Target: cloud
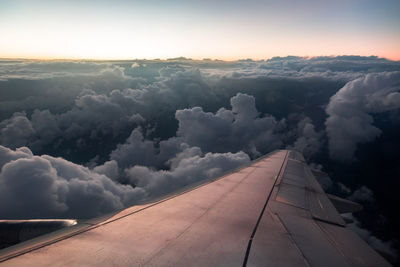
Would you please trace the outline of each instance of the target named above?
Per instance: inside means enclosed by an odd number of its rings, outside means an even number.
[[[43,146],[54,143],[55,139],[68,140],[84,137],[88,137],[93,139],[107,135],[116,136],[128,128],[145,122],[145,119],[135,111],[140,110],[140,105],[134,100],[135,91],[131,89],[127,89],[121,92],[117,90],[112,91],[109,95],[97,94],[92,91],[87,91],[82,95],[76,98],[74,107],[63,113],[59,114],[55,114],[47,110],[34,110],[29,119],[26,113],[14,113],[11,118],[0,122],[0,143],[11,148],[27,145],[36,150],[40,150]]]
[[[399,83],[400,77],[400,72],[385,72],[377,74],[369,74],[364,77],[349,82],[334,95],[331,98],[326,110],[329,117],[326,121],[326,129],[329,139],[330,156],[336,160],[345,161],[351,161],[357,148],[357,144],[370,142],[380,135],[381,131],[377,127],[373,125],[374,120],[371,114],[380,113],[396,109],[400,107],[400,87]]]
[[[35,152],[42,152],[43,147],[57,145],[58,150],[63,146],[70,146],[72,142],[76,143],[78,148],[89,139],[95,140],[107,136],[111,136],[111,143],[117,137],[123,137],[131,131],[132,127],[148,122],[155,124],[169,116],[173,120],[176,109],[183,106],[199,104],[206,102],[210,103],[209,99],[214,99],[213,94],[204,80],[199,70],[193,69],[180,69],[147,86],[140,86],[140,89],[124,88],[134,84],[134,79],[125,75],[122,67],[113,66],[112,69],[103,71],[90,82],[82,82],[81,86],[87,86],[93,89],[82,89],[67,97],[69,99],[74,96],[72,103],[66,107],[60,108],[63,112],[54,112],[48,109],[32,109],[31,105],[25,106],[29,112],[16,112],[9,118],[0,122],[0,143],[9,147],[14,148],[24,145],[31,147]],[[36,99],[45,99],[49,92],[42,92],[37,96],[30,95],[28,89],[22,93],[28,94],[29,104]],[[105,87],[109,84],[108,88],[123,87],[122,89],[104,90],[95,83],[100,79]],[[35,105],[40,107],[48,105],[44,103],[36,103]],[[61,98],[53,102],[62,102]],[[153,107],[162,107],[157,110]]]
[[[34,130],[31,123],[27,118],[25,113],[15,113],[11,118],[0,122],[0,143],[6,146],[14,148],[23,146],[27,145],[29,141],[34,133]]]
[[[162,195],[198,181],[215,177],[230,169],[250,162],[249,157],[244,152],[232,153],[209,153],[203,154],[199,148],[186,146],[185,149],[169,160],[170,170],[155,170],[145,166],[135,165],[126,169],[121,169],[114,159],[92,169],[76,164],[61,158],[56,158],[48,155],[36,156],[26,147],[22,147],[15,150],[0,146],[0,217],[8,219],[39,218],[89,218],[117,210],[150,198]],[[131,185],[124,185],[113,179],[122,171]]]
[[[0,216],[4,218],[37,218],[60,217],[87,218],[97,216],[167,193],[194,182],[215,177],[225,171],[249,162],[249,156],[243,152],[231,153],[203,153],[199,147],[192,147],[187,144],[179,137],[173,137],[167,140],[156,142],[145,139],[140,128],[135,128],[123,144],[119,145],[110,155],[110,160],[91,169],[71,162],[61,158],[57,158],[47,155],[35,156],[28,147],[22,147],[15,150],[0,146],[0,200],[3,204],[0,208]],[[168,170],[156,170],[161,167],[168,168]],[[121,182],[131,184],[125,186]],[[21,118],[26,119],[25,114]],[[27,194],[21,194],[25,190]],[[49,115],[48,111],[43,114]]]
[[[139,128],[134,129],[124,143],[118,145],[116,149],[111,152],[110,159],[116,161],[123,168],[135,165],[141,165],[159,168],[165,167],[167,162],[178,154],[191,147],[197,147],[203,151],[220,153],[229,152],[236,152],[243,151],[255,157],[259,156],[263,153],[268,152],[282,145],[280,134],[277,131],[280,125],[273,116],[268,116],[260,117],[255,107],[255,101],[254,97],[244,94],[238,94],[231,98],[232,111],[224,108],[219,109],[216,113],[206,112],[200,107],[196,107],[189,109],[177,110],[175,116],[178,121],[178,129],[175,137],[157,142],[146,140],[143,134],[143,129]]]
[[[361,77],[368,73],[387,72],[399,70],[400,66],[400,62],[392,61],[382,58],[378,58],[373,56],[369,57],[354,56],[320,57],[306,58],[302,57],[289,56],[287,57],[276,57],[259,64],[259,68],[264,70],[269,76],[285,78],[299,79],[322,78],[338,80],[350,81]]]
[[[1,143],[14,148],[24,145],[31,147],[36,152],[43,154],[42,147],[51,144],[57,144],[57,150],[62,151],[59,147],[70,146],[73,141],[79,146],[88,142],[86,137],[101,138],[107,135],[126,137],[132,128],[140,124],[134,117],[140,116],[149,123],[160,125],[160,121],[170,121],[171,127],[169,134],[174,133],[173,117],[176,110],[187,108],[198,107],[215,112],[239,92],[253,91],[258,88],[255,95],[257,99],[265,99],[272,109],[262,105],[258,112],[263,114],[267,113],[280,116],[286,112],[298,112],[298,106],[309,104],[291,98],[294,92],[288,94],[285,90],[267,88],[275,84],[266,83],[266,79],[281,79],[280,84],[284,84],[283,79],[296,77],[301,79],[313,77],[326,78],[322,73],[330,72],[336,74],[329,78],[346,81],[373,71],[385,71],[399,68],[399,63],[373,57],[322,57],[309,59],[297,57],[276,58],[266,61],[246,61],[228,62],[204,60],[198,61],[185,59],[120,62],[70,62],[0,61],[1,91],[0,115],[6,117],[17,129],[16,122],[10,120],[14,112],[26,111],[24,120],[21,115],[15,115],[21,123],[25,120],[25,127],[29,126],[26,119],[30,121],[33,131],[27,130],[21,138],[13,138],[10,131],[3,131]],[[397,98],[395,94],[374,105],[393,105]],[[315,95],[322,106],[324,99],[318,96],[318,92],[312,89],[307,89],[304,94]],[[44,120],[55,121],[49,130],[39,122]],[[306,88],[314,88],[315,81],[308,80]],[[230,83],[244,84],[236,90]],[[3,121],[0,128],[7,127],[7,121]],[[158,129],[157,134],[164,133],[166,129]],[[339,78],[340,75],[351,75],[346,78]],[[36,122],[31,118],[34,113],[37,118]],[[296,104],[286,105],[286,100]],[[280,101],[284,105],[276,105]]]
[[[48,66],[44,64],[35,63],[33,69],[30,69],[31,63],[19,64],[7,64],[4,71],[8,74],[1,75],[2,62],[0,60],[0,119],[4,119],[16,112],[25,111],[29,114],[36,109],[42,110],[47,109],[54,113],[61,113],[71,108],[75,103],[75,99],[88,89],[92,90],[99,94],[107,94],[114,90],[120,90],[128,88],[135,88],[146,82],[143,78],[137,77],[132,77],[125,75],[125,70],[122,66],[107,64],[98,64],[94,65],[89,63],[85,65],[88,70],[75,69],[75,65],[79,66],[84,64],[70,62],[70,64],[64,64],[61,62],[54,62]],[[10,73],[19,73],[11,78]],[[55,71],[58,75],[53,75]],[[24,67],[19,66],[22,64]]]
[[[83,62],[84,61],[42,61],[18,60],[14,61],[6,60],[0,60],[0,80],[15,79],[28,79],[32,80],[53,78],[58,77],[85,76],[96,76],[100,73],[115,70],[116,66],[109,63]]]
[[[143,197],[144,193],[140,188],[134,188],[129,185],[117,184],[105,175],[94,172],[85,167],[73,163],[60,158],[55,158],[47,155],[39,156],[34,156],[28,148],[24,147],[14,150],[0,146],[0,160],[1,164],[0,181],[0,217],[8,219],[70,217],[75,218],[89,218],[120,209],[135,202]]]
[[[125,168],[134,165],[141,165],[157,167],[161,167],[164,162],[169,159],[169,156],[173,155],[179,151],[179,144],[166,141],[162,141],[157,149],[154,142],[150,140],[146,140],[143,135],[141,128],[137,128],[132,131],[130,135],[123,144],[119,144],[116,149],[111,152],[110,156],[111,160],[117,161],[120,167]],[[163,156],[167,154],[167,157]]]
[[[214,67],[204,68],[204,72],[210,74],[210,79],[215,80],[223,78],[242,79],[252,79],[267,78],[272,79],[306,80],[309,82],[316,79],[324,79],[336,81],[343,81],[347,82],[361,77],[369,73],[397,71],[400,67],[400,62],[372,56],[371,57],[351,56],[325,57],[315,57],[311,58],[292,56],[286,57],[275,57],[267,60],[251,61],[242,61],[232,62],[230,65],[226,64],[223,67],[214,65]]]
[[[125,170],[127,176],[131,184],[135,184],[139,187],[144,188],[149,195],[148,197],[155,197],[188,185],[201,180],[217,177],[226,171],[250,162],[250,158],[244,152],[230,153],[209,153],[203,154],[199,148],[195,147],[191,147],[183,151],[174,158],[172,158],[169,162],[171,166],[170,170],[155,170],[148,167],[138,165]]]
[[[115,160],[111,160],[101,164],[103,165],[96,166],[91,170],[99,174],[102,174],[106,176],[112,178],[110,179],[116,180],[119,176],[119,172],[120,172],[118,164]]]
[[[348,198],[349,199],[356,202],[367,202],[372,203],[376,200],[374,200],[374,195],[371,189],[370,189],[364,185],[363,185],[352,193]]]
[[[360,221],[351,214],[344,214],[344,216],[352,220],[353,222],[354,223],[347,224],[346,227],[350,229],[356,233],[358,235],[367,243],[376,250],[381,253],[387,258],[389,258],[394,262],[397,260],[398,256],[397,252],[393,245],[394,245],[392,241],[391,240],[387,241],[382,240],[375,236],[371,232],[366,229],[362,227]]]
[[[297,137],[293,145],[289,145],[288,148],[297,150],[301,152],[306,159],[309,159],[320,151],[322,144],[323,132],[316,132],[313,124],[311,118],[306,117],[298,122],[297,127],[293,131],[295,132],[289,134],[294,134]]]
[[[110,147],[117,144],[118,137],[123,136],[133,127],[140,125],[144,126],[147,121],[158,123],[164,114],[157,114],[157,110],[151,109],[152,106],[162,106],[171,101],[180,102],[176,98],[186,99],[181,96],[182,90],[173,91],[169,93],[169,98],[164,98],[165,92],[160,92],[149,90],[127,89],[121,90],[114,90],[107,94],[98,94],[88,89],[75,99],[75,105],[67,111],[59,114],[46,110],[34,110],[30,116],[25,113],[15,113],[10,119],[4,120],[0,123],[0,143],[11,148],[28,146],[39,154],[45,148],[60,151],[74,149],[83,151],[96,140],[110,139]],[[205,151],[216,152],[245,151],[254,157],[270,151],[281,146],[280,136],[275,132],[279,124],[272,115],[260,116],[255,106],[255,100],[253,96],[240,93],[231,98],[232,111],[222,108],[215,113],[206,113],[199,107],[176,111],[172,108],[169,112],[174,113],[179,124],[177,140],[160,141],[160,148],[155,148],[151,141],[147,142],[137,141],[141,138],[137,132],[132,132],[125,145],[120,145],[116,151],[112,153],[111,159],[116,159],[122,166],[127,167],[126,156],[120,156],[121,153],[131,153],[130,164],[135,163],[160,167],[171,155],[164,147],[170,150],[174,147],[175,151],[173,155],[180,150],[179,143],[186,143],[192,146],[198,146]],[[141,161],[136,161],[129,146],[135,146],[137,157]],[[182,82],[175,77],[172,87]],[[157,160],[149,159],[159,153]],[[195,72],[194,76],[200,78],[199,73]],[[200,87],[190,87],[186,90]],[[71,142],[75,144],[71,149]]]
[[[176,114],[176,118],[179,122],[177,136],[182,138],[184,142],[192,146],[197,146],[206,151],[219,152],[225,152],[230,151],[234,152],[242,150],[255,157],[260,155],[266,151],[270,151],[281,146],[280,136],[276,133],[276,129],[279,125],[273,116],[266,116],[260,117],[256,109],[254,97],[246,94],[239,93],[230,100],[232,110],[228,110],[224,108],[219,109],[215,114],[210,112],[204,112],[201,107],[195,107],[191,109],[177,110]]]

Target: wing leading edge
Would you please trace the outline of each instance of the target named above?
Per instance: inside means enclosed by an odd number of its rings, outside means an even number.
[[[139,265],[152,266],[341,266],[390,266],[384,259],[353,233],[344,227],[345,223],[314,177],[300,153],[294,151],[282,150],[270,154],[230,174],[154,203],[131,207],[109,218],[100,218],[82,223],[65,231],[60,231],[40,237],[0,251],[0,263],[5,266],[31,266],[98,265],[135,266]]]

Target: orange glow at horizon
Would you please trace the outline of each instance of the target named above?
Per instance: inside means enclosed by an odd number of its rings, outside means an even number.
[[[181,57],[197,59],[208,58],[226,60],[233,60],[251,58],[256,60],[289,55],[306,57],[348,55],[373,56],[383,57],[393,60],[400,60],[400,38],[391,37],[392,40],[383,39],[379,42],[372,38],[355,38],[347,37],[346,42],[341,42],[338,36],[323,37],[319,36],[307,37],[284,35],[276,36],[273,29],[270,36],[261,38],[248,34],[239,40],[234,37],[226,36],[218,36],[217,32],[204,32],[201,36],[209,41],[204,41],[196,35],[186,39],[182,33],[173,31],[167,32],[157,32],[153,35],[139,31],[129,33],[122,30],[118,32],[107,29],[103,31],[96,29],[82,29],[73,33],[67,29],[56,31],[50,29],[40,32],[31,31],[30,33],[18,32],[8,32],[0,29],[0,35],[10,37],[0,43],[0,58],[62,59],[78,59],[111,60],[143,58],[150,59],[158,58],[163,59]]]

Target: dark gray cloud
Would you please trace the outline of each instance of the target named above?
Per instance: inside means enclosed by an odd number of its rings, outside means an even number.
[[[317,132],[313,123],[311,119],[306,117],[299,121],[296,128],[292,130],[295,133],[289,133],[295,135],[296,139],[293,144],[288,146],[289,149],[295,149],[299,151],[303,154],[306,159],[310,159],[314,155],[320,151],[322,144],[323,132]]]
[[[135,165],[125,169],[119,167],[117,161],[113,160],[107,162],[92,169],[76,164],[61,158],[56,158],[48,155],[36,156],[26,147],[22,147],[15,150],[0,146],[0,217],[7,219],[65,217],[78,218],[89,218],[120,209],[169,192],[198,181],[215,177],[226,171],[249,162],[249,157],[244,152],[232,153],[202,153],[199,148],[186,146],[186,148],[168,161],[169,170],[156,170],[147,166]],[[121,171],[131,185],[123,185],[116,179]]]
[[[374,120],[371,114],[384,112],[400,108],[400,72],[385,72],[377,74],[368,74],[364,77],[356,79],[348,83],[333,96],[332,96],[328,105],[326,111],[329,116],[326,122],[326,129],[329,139],[329,144],[330,154],[332,158],[342,161],[351,161],[357,148],[357,144],[369,142],[373,141],[382,132],[377,127],[373,125]]]
[[[348,81],[358,78],[366,74],[389,71],[395,71],[399,69],[400,63],[372,56],[371,57],[349,56],[327,57],[319,57],[307,58],[290,56],[288,57],[279,57],[273,58],[262,63],[260,63],[259,68],[264,69],[270,75],[283,77],[302,78],[323,77],[329,79],[340,79]]]
[[[135,92],[131,89],[127,89],[123,91],[114,90],[109,95],[97,94],[92,91],[86,91],[84,95],[78,96],[75,100],[75,104],[73,108],[62,114],[53,113],[48,110],[41,110],[35,109],[29,119],[27,113],[14,113],[10,119],[3,120],[0,124],[0,143],[11,148],[15,148],[24,145],[28,145],[35,149],[39,149],[43,146],[54,142],[56,138],[67,139],[75,139],[79,137],[86,136],[93,138],[106,135],[117,136],[122,130],[144,122],[144,118],[136,112],[140,106],[134,99]]]
[[[6,219],[25,218],[74,217],[85,218],[96,216],[122,208],[126,205],[132,204],[143,197],[144,193],[142,189],[116,183],[105,175],[99,174],[84,167],[65,160],[61,158],[55,158],[47,155],[39,156],[34,156],[28,148],[24,147],[14,150],[0,146],[0,160],[1,164],[0,181],[0,211],[1,217]]]
[[[375,236],[369,231],[361,226],[361,224],[359,220],[351,214],[345,214],[345,216],[353,221],[353,223],[347,224],[346,227],[350,229],[356,233],[367,243],[376,250],[383,254],[385,256],[390,258],[392,262],[396,261],[398,257],[396,250],[392,241],[386,241],[382,240]]]
[[[366,186],[364,185],[360,187],[353,192],[352,193],[348,198],[353,201],[362,203],[367,202],[371,202],[371,203],[375,201],[373,191]]]
[[[137,128],[132,131],[130,135],[123,144],[119,144],[116,149],[111,152],[110,157],[111,160],[115,160],[123,168],[125,168],[134,165],[142,165],[162,168],[167,161],[188,146],[186,144],[182,144],[182,140],[175,138],[171,138],[167,140],[160,141],[159,143],[144,138],[141,128]]]
[[[40,152],[43,146],[50,144],[59,144],[69,140],[80,143],[80,138],[88,138],[95,139],[110,135],[112,139],[122,133],[130,132],[132,128],[148,120],[156,124],[163,117],[168,116],[172,119],[177,109],[191,105],[206,103],[215,98],[212,91],[206,83],[199,70],[190,68],[186,69],[180,68],[165,76],[158,74],[161,78],[148,85],[138,85],[135,79],[125,75],[122,67],[114,66],[112,70],[102,71],[99,75],[92,77],[93,83],[80,82],[80,86],[88,86],[66,98],[74,97],[71,104],[56,112],[51,110],[34,108],[30,105],[18,107],[22,110],[26,110],[30,112],[17,112],[7,119],[0,122],[0,143],[9,147],[15,148],[22,145],[27,145],[36,151]],[[29,96],[29,91],[24,93],[28,94],[26,99],[30,104],[39,98],[46,102],[47,92],[42,92],[37,96]],[[122,87],[122,89],[109,89],[103,91],[101,87],[116,88]],[[39,108],[48,105],[45,103],[36,103]],[[97,80],[104,81],[102,86],[95,84]],[[128,88],[133,85],[141,89]],[[18,101],[4,101],[8,103],[13,103]],[[22,130],[18,133],[16,132],[18,128]],[[63,93],[60,98],[65,98]],[[54,102],[63,101],[60,99]]]
[[[125,75],[124,68],[116,65],[106,64],[86,64],[86,68],[88,68],[90,73],[72,69],[76,65],[85,65],[82,63],[72,63],[65,64],[61,62],[53,62],[50,67],[43,63],[36,63],[34,69],[30,70],[31,63],[24,63],[29,67],[21,69],[19,65],[13,66],[16,70],[8,70],[9,73],[18,73],[13,78],[8,75],[0,74],[0,119],[5,119],[15,112],[24,111],[30,113],[37,109],[43,110],[48,109],[55,113],[61,113],[71,108],[75,103],[75,99],[89,89],[95,91],[100,94],[107,94],[114,90],[120,90],[128,88],[134,88],[146,82],[141,78],[136,78]],[[53,76],[53,71],[48,69],[60,70],[59,75]],[[44,76],[36,76],[36,72],[44,74]],[[2,65],[0,60],[0,70]]]
[[[210,112],[204,112],[202,108],[198,107],[190,109],[178,110],[176,113],[176,118],[179,122],[179,127],[176,135],[182,138],[184,142],[192,146],[198,146],[207,151],[231,151],[235,152],[241,150],[253,156],[261,156],[260,152],[270,151],[281,146],[282,142],[280,137],[276,131],[279,124],[274,117],[268,115],[260,117],[255,106],[255,97],[239,93],[230,100],[232,110],[221,108],[215,114]]]
[[[33,134],[34,130],[31,123],[27,117],[25,113],[14,113],[11,118],[0,122],[0,140],[1,144],[10,147],[14,148],[23,146],[27,145],[29,140]]]
[[[125,172],[131,183],[145,189],[149,193],[149,197],[155,197],[191,184],[200,180],[212,178],[219,176],[225,171],[232,169],[236,167],[250,162],[249,156],[243,152],[231,153],[209,153],[203,154],[199,148],[195,147],[189,147],[183,151],[169,161],[171,168],[168,170],[157,170],[144,166],[137,165],[125,170]]]
[[[0,79],[4,81],[10,79],[26,79],[33,80],[60,77],[87,76],[97,76],[102,73],[115,70],[116,66],[111,63],[104,63],[77,61],[48,61],[32,60],[34,61],[26,60],[0,60]]]

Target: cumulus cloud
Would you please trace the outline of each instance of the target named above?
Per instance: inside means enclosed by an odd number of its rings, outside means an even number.
[[[6,146],[16,148],[14,147],[26,146],[34,132],[31,122],[27,118],[25,113],[16,113],[9,119],[5,120],[0,123],[0,143]]]
[[[225,171],[250,161],[249,156],[240,150],[245,150],[254,156],[261,155],[258,150],[273,149],[281,144],[279,136],[275,131],[278,124],[272,116],[260,116],[256,109],[254,97],[244,94],[238,94],[231,99],[232,110],[222,108],[215,113],[206,113],[199,107],[177,111],[176,115],[179,125],[177,136],[161,141],[146,139],[140,127],[134,129],[126,140],[110,153],[110,160],[91,169],[60,158],[56,158],[48,155],[35,156],[27,146],[13,150],[2,146],[0,159],[2,163],[0,175],[1,179],[2,205],[0,215],[11,218],[22,216],[27,218],[34,217],[91,217],[124,207],[131,204],[160,195],[201,180],[215,177]],[[99,129],[103,131],[118,129],[118,117],[122,117],[120,112],[123,101],[132,101],[121,96],[120,92],[105,96],[90,92],[76,99],[76,108],[61,114],[53,114],[47,110],[35,110],[29,120],[25,113],[18,113],[8,120],[2,122],[1,141],[11,147],[16,147],[28,144],[32,146],[41,142],[52,142],[61,135],[65,138],[81,135],[87,131],[93,136]],[[144,118],[138,114],[134,114],[124,121],[144,122]],[[24,199],[19,196],[28,186],[29,192]],[[110,114],[103,114],[103,110],[109,110]],[[206,137],[197,135],[202,132]],[[28,200],[30,205],[23,205]],[[133,91],[127,90],[128,95]]]
[[[95,173],[106,175],[106,176],[112,178],[110,179],[116,180],[119,176],[120,169],[119,168],[118,164],[115,160],[105,161],[102,165],[95,166],[93,167],[92,171],[97,172]]]
[[[277,130],[280,124],[271,116],[260,117],[256,109],[254,97],[244,94],[238,94],[231,98],[232,111],[221,107],[216,113],[206,112],[200,107],[196,107],[189,109],[177,110],[175,115],[178,122],[177,136],[165,140],[157,141],[148,140],[144,137],[142,128],[138,128],[134,129],[124,143],[118,145],[116,149],[111,152],[110,159],[116,161],[120,167],[125,168],[135,165],[141,165],[159,168],[176,164],[176,159],[172,160],[175,157],[181,157],[190,153],[199,153],[199,151],[222,153],[243,151],[255,157],[272,150],[281,146],[281,137]]]
[[[390,258],[392,262],[396,261],[398,257],[397,252],[393,245],[394,245],[392,241],[390,240],[386,241],[382,240],[377,237],[372,233],[366,229],[362,227],[360,221],[351,214],[345,214],[344,216],[350,219],[353,223],[348,224],[345,226],[353,231],[372,247],[379,252],[383,254],[386,258]]]
[[[24,145],[29,145],[35,149],[39,149],[43,146],[54,142],[56,138],[67,139],[67,140],[82,137],[95,138],[106,135],[116,136],[129,127],[140,124],[146,121],[140,114],[136,113],[139,105],[134,99],[135,92],[131,89],[127,89],[122,92],[118,90],[112,91],[109,95],[97,94],[92,91],[87,91],[82,95],[77,97],[73,108],[61,114],[55,114],[47,110],[34,110],[29,119],[26,113],[14,113],[10,119],[4,120],[0,123],[0,143],[9,147],[14,148]]]
[[[26,146],[39,150],[49,145],[56,146],[63,140],[76,140],[72,148],[78,148],[90,139],[94,139],[109,135],[113,140],[122,131],[146,122],[145,117],[148,103],[168,101],[163,94],[174,97],[173,102],[179,97],[184,100],[185,95],[192,91],[201,94],[201,74],[197,71],[172,75],[166,91],[157,91],[153,88],[141,90],[135,89],[114,90],[107,94],[100,94],[90,90],[83,91],[75,100],[75,105],[70,109],[62,113],[53,113],[48,110],[34,110],[30,115],[24,112],[18,113],[0,123],[0,141],[3,146],[1,177],[2,206],[0,214],[6,218],[59,217],[92,217],[159,195],[200,180],[214,177],[231,168],[249,162],[249,156],[243,150],[255,157],[280,146],[281,142],[276,131],[278,124],[273,116],[261,116],[255,106],[255,97],[244,94],[238,94],[231,98],[231,110],[222,108],[215,113],[206,113],[199,107],[183,110],[177,110],[175,115],[179,125],[177,136],[162,140],[149,140],[143,133],[147,131],[140,127],[135,128],[124,142],[118,145],[109,155],[109,160],[95,167],[91,162],[92,169],[71,162],[61,158],[56,158],[48,155],[36,156]],[[26,194],[27,198],[21,198],[20,193],[28,187],[30,191]],[[175,91],[166,93],[176,86]],[[23,205],[28,200],[30,205]]]
[[[155,103],[161,106],[171,100],[164,99],[163,94],[153,97],[158,93],[154,91],[133,89],[114,90],[109,94],[98,94],[88,89],[75,99],[75,106],[63,113],[55,114],[48,110],[34,110],[30,117],[25,113],[16,113],[9,119],[0,122],[0,143],[8,147],[13,148],[26,145],[39,152],[44,147],[51,145],[56,149],[70,140],[74,141],[77,149],[85,148],[85,140],[92,139],[97,140],[109,135],[111,142],[121,134],[138,125],[143,125],[147,121],[143,116],[151,120],[158,116],[150,107]],[[215,114],[204,112],[200,106],[189,109],[173,111],[179,124],[177,135],[179,139],[160,142],[160,148],[154,148],[152,142],[137,141],[141,138],[138,131],[132,132],[125,145],[119,146],[116,152],[112,152],[111,159],[117,159],[122,166],[127,166],[118,154],[125,153],[131,151],[128,147],[136,146],[135,151],[148,151],[141,155],[137,152],[141,164],[152,165],[148,162],[157,162],[153,159],[149,159],[158,153],[154,150],[160,150],[159,161],[155,166],[159,166],[171,155],[164,147],[170,150],[175,146],[175,151],[180,151],[179,144],[184,142],[192,146],[198,146],[205,151],[218,152],[238,151],[243,150],[255,157],[281,146],[280,138],[276,131],[279,124],[274,117],[269,115],[261,116],[255,106],[255,100],[253,96],[240,93],[230,99],[232,110],[221,108]],[[200,86],[190,86],[187,90],[197,89],[200,96]],[[178,90],[168,97],[175,95],[175,100],[183,91]],[[178,82],[176,76],[171,83],[175,86]],[[135,162],[133,154],[130,161]],[[199,72],[194,75],[198,78]]]
[[[260,152],[270,151],[281,146],[281,140],[276,131],[279,124],[273,116],[266,116],[260,117],[256,109],[254,97],[246,94],[239,93],[230,100],[232,110],[228,110],[224,108],[219,109],[216,113],[204,112],[202,108],[198,107],[190,109],[178,110],[176,113],[176,118],[179,122],[179,127],[177,133],[188,145],[200,147],[206,151],[217,151],[222,152],[231,151],[235,152],[241,150],[255,157],[261,155]]]
[[[209,153],[203,154],[199,148],[194,147],[188,148],[169,161],[171,166],[170,170],[155,170],[148,167],[138,165],[125,170],[126,174],[129,179],[130,183],[134,184],[145,189],[149,193],[149,197],[155,197],[188,185],[203,179],[207,179],[216,177],[222,174],[223,172],[250,162],[250,158],[244,152],[230,153]]]
[[[360,203],[367,202],[374,203],[374,196],[372,190],[367,187],[364,185],[363,185],[353,192],[348,198],[349,199],[356,202],[362,202]]]
[[[326,122],[326,129],[329,139],[330,156],[335,159],[343,161],[351,161],[357,148],[357,144],[373,141],[382,132],[377,127],[373,125],[374,120],[371,114],[389,111],[400,107],[400,72],[385,72],[377,74],[369,74],[364,77],[349,82],[333,96],[332,96],[328,105],[326,111],[329,116]]]
[[[130,135],[123,144],[119,144],[116,149],[111,152],[110,158],[116,162],[118,162],[119,166],[125,168],[134,165],[142,165],[158,167],[163,163],[163,161],[169,159],[167,158],[162,157],[163,151],[160,156],[160,150],[164,151],[164,145],[166,141],[161,142],[159,150],[156,148],[154,142],[150,140],[146,140],[143,135],[141,128],[137,128],[132,131]],[[177,148],[168,146],[168,149],[170,149],[171,153],[178,151]]]
[[[34,156],[28,147],[22,147],[15,150],[0,146],[0,216],[6,219],[70,217],[75,218],[89,218],[120,209],[125,207],[172,191],[198,181],[215,177],[228,170],[249,162],[249,157],[244,152],[232,153],[203,153],[199,148],[186,146],[186,148],[168,161],[169,170],[156,170],[147,166],[135,165],[125,169],[119,167],[114,159],[92,169],[76,164],[61,158],[56,158],[48,155]],[[117,177],[119,172],[123,172],[129,184],[125,185],[112,178]]]
[[[72,107],[75,103],[75,99],[88,89],[90,89],[100,94],[107,94],[114,90],[120,90],[128,88],[135,88],[147,83],[145,79],[138,77],[132,77],[125,75],[125,69],[121,66],[109,64],[97,64],[70,62],[65,64],[62,62],[35,63],[33,67],[30,62],[14,63],[9,63],[3,67],[5,74],[1,74],[3,65],[1,60],[0,62],[0,119],[4,119],[16,112],[23,111],[30,113],[36,109],[44,110],[48,109],[56,113],[64,112]],[[87,71],[78,67],[82,65],[86,65]],[[16,75],[10,77],[11,72]],[[58,75],[53,75],[55,71]]]
[[[120,66],[114,66],[112,70],[102,71],[100,75],[104,81],[103,86],[109,84],[108,88],[121,87],[122,89],[109,89],[104,91],[95,84],[82,82],[80,86],[87,86],[93,89],[83,89],[76,93],[72,103],[61,112],[56,112],[46,109],[32,109],[28,106],[29,112],[16,112],[9,118],[0,122],[0,144],[13,148],[25,145],[40,153],[43,146],[65,143],[69,140],[76,142],[77,146],[83,144],[87,138],[96,139],[111,136],[111,142],[116,137],[131,131],[132,127],[148,122],[155,124],[169,116],[173,119],[176,109],[190,105],[206,103],[211,103],[210,99],[214,99],[212,91],[198,69],[183,69],[177,70],[168,75],[157,80],[149,85],[136,86],[141,89],[123,88],[132,85],[133,78],[126,76]],[[114,75],[117,80],[127,81],[124,86],[114,81]],[[95,76],[93,83],[100,77]],[[28,99],[32,100],[30,95]]]
[[[0,108],[2,116],[11,115],[0,126],[1,135],[0,143],[15,148],[25,144],[38,152],[47,152],[40,149],[49,143],[58,145],[63,143],[62,139],[72,140],[81,147],[87,137],[95,138],[110,135],[114,136],[127,133],[145,119],[150,123],[157,124],[168,117],[172,121],[176,110],[198,106],[214,111],[239,91],[253,90],[253,87],[265,86],[265,79],[277,77],[284,78],[296,76],[301,77],[323,77],[321,70],[336,73],[354,73],[358,76],[373,71],[391,70],[398,67],[398,63],[373,57],[367,58],[358,57],[312,58],[287,57],[273,59],[266,61],[253,61],[249,60],[234,62],[210,61],[212,60],[196,61],[185,59],[176,59],[168,61],[138,61],[114,63],[74,62],[0,61],[0,76],[4,78],[0,84],[2,97]],[[282,91],[265,88],[260,96],[270,103],[284,100]],[[229,72],[236,81],[248,83],[248,88],[229,92]],[[392,105],[397,101],[395,93],[380,103],[370,102],[375,105]],[[27,130],[16,134],[17,138],[13,138],[12,131],[23,127]],[[43,127],[43,121],[53,121],[51,128]],[[279,105],[273,105],[276,114],[280,114],[285,111],[279,110]],[[246,114],[232,110],[237,115],[234,121],[239,121],[239,117]],[[232,108],[240,108],[240,102],[233,104]],[[27,110],[25,119],[19,111]],[[257,146],[253,146],[253,155],[257,154]],[[298,146],[304,146],[304,140],[299,140]],[[262,106],[261,112],[265,113],[266,107]],[[316,92],[304,92],[311,95]],[[12,111],[18,111],[11,117]]]
[[[309,117],[306,117],[299,121],[296,128],[292,130],[295,133],[289,133],[296,136],[296,139],[293,144],[288,146],[289,149],[294,149],[301,152],[306,159],[310,159],[314,155],[320,151],[322,144],[323,132],[317,132],[314,125]]]
[[[77,218],[87,218],[114,211],[141,199],[144,194],[142,189],[115,183],[108,176],[94,172],[85,167],[73,163],[60,158],[55,158],[47,155],[36,156],[26,147],[13,150],[0,146],[0,161],[1,165],[0,180],[0,216],[5,219],[70,217]]]

